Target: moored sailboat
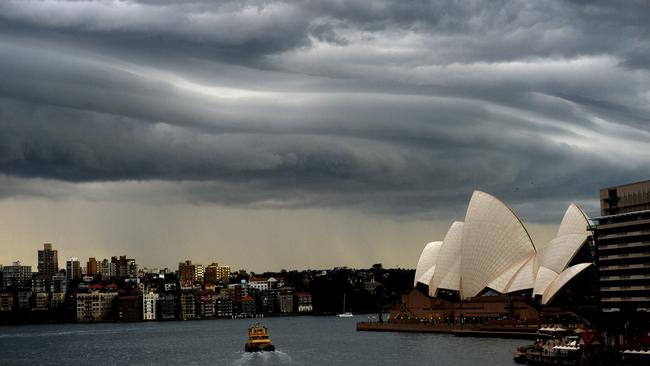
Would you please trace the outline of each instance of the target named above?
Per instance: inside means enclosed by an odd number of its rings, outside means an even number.
[[[351,317],[355,316],[350,312],[347,312],[345,311],[346,307],[346,295],[344,292],[343,301],[343,312],[339,314],[337,314],[337,317],[342,318],[347,317]]]

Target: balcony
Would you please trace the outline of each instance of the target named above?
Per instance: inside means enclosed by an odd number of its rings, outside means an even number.
[[[619,270],[624,269],[639,269],[650,268],[650,263],[644,263],[640,264],[631,264],[613,265],[599,266],[599,271]]]
[[[636,231],[631,231],[619,233],[603,234],[598,235],[597,239],[600,240],[617,238],[621,238],[633,236],[646,235],[650,234],[650,230],[638,230]]]
[[[635,242],[618,243],[606,244],[599,244],[598,246],[598,250],[601,251],[606,251],[615,249],[628,248],[637,248],[650,247],[650,241],[637,241]]]
[[[641,285],[638,285],[634,286],[612,286],[602,287],[600,288],[601,292],[607,292],[628,291],[650,291],[650,286]]]
[[[608,276],[601,276],[600,279],[602,281],[626,280],[650,280],[650,274],[641,274],[639,275],[630,275]]]
[[[650,297],[644,296],[645,297],[640,296],[624,297],[607,297],[601,296],[601,301],[604,302],[650,302]]]
[[[605,260],[624,259],[646,258],[650,258],[650,253],[625,253],[623,254],[607,255],[603,255],[599,256],[599,260],[601,261]]]

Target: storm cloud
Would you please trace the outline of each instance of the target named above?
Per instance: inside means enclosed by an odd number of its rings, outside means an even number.
[[[35,196],[52,198],[83,197],[89,200],[210,203],[229,206],[301,208],[343,207],[381,215],[459,218],[473,189],[482,189],[505,199],[530,221],[556,222],[569,201],[578,201],[595,215],[599,187],[650,178],[650,6],[643,2],[604,2],[436,1],[160,1],[18,1],[0,2],[0,197]]]

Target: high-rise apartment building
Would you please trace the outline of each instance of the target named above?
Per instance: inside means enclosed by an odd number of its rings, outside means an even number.
[[[643,211],[650,210],[650,180],[600,189],[601,214],[603,216]]]
[[[204,278],[205,282],[209,282],[215,284],[219,282],[218,269],[218,263],[213,262],[213,263],[205,267],[205,269]]]
[[[14,306],[14,294],[10,292],[0,292],[0,312],[8,312],[13,310]]]
[[[86,275],[92,276],[100,273],[100,264],[96,259],[95,257],[90,257],[88,260],[86,267]]]
[[[205,281],[204,280],[205,267],[201,264],[196,264],[195,267],[195,280],[201,282]]]
[[[226,265],[221,265],[223,266],[218,266],[217,270],[218,276],[219,281],[225,284],[229,284],[230,271],[230,267]]]
[[[45,292],[38,292],[34,294],[34,305],[31,310],[38,311],[45,311],[49,310],[50,306],[50,303],[49,294]]]
[[[68,288],[68,283],[67,276],[61,272],[60,272],[52,276],[51,283],[51,292],[54,293],[66,293]]]
[[[58,264],[58,251],[54,250],[51,243],[44,243],[44,250],[37,250],[37,266],[38,274],[49,283],[49,280],[59,271]]]
[[[177,297],[172,293],[168,293],[159,295],[158,308],[159,309],[158,313],[161,320],[172,320],[176,319],[177,309],[178,304],[177,301]]]
[[[639,311],[650,311],[650,181],[645,181],[619,186],[605,188],[600,190],[601,204],[601,217],[594,218],[593,235],[595,246],[597,267],[599,280],[601,307],[603,311],[635,313]]]
[[[179,279],[182,281],[203,281],[204,277],[204,266],[200,264],[193,264],[190,259],[183,262],[179,262]]]
[[[113,311],[113,301],[118,294],[115,292],[106,292],[92,291],[88,293],[76,293],[76,309],[77,321],[91,321],[106,320]]]
[[[33,294],[33,293],[30,288],[30,290],[22,290],[17,292],[18,300],[18,309],[25,310],[27,310],[31,308],[30,304],[30,300]]]
[[[219,266],[218,263],[213,263],[205,267],[205,281],[210,282],[215,284],[220,283],[228,284],[229,282],[230,270],[230,266]]]
[[[157,320],[157,304],[159,296],[158,294],[152,291],[148,291],[142,295],[142,307],[143,315],[142,319],[146,321],[147,320]]]
[[[53,310],[57,310],[62,309],[65,305],[65,292],[53,292],[49,295],[51,295],[50,300],[50,309]]]
[[[82,277],[81,266],[80,262],[77,257],[71,257],[67,259],[66,264],[66,275],[68,280],[81,279]]]
[[[231,299],[227,296],[218,295],[215,304],[217,317],[222,318],[229,318],[233,316],[233,303]]]
[[[32,284],[32,266],[24,266],[20,261],[12,262],[12,265],[6,266],[3,267],[3,288],[26,289],[31,290]]]
[[[50,286],[46,285],[48,281],[40,276],[33,276],[32,279],[32,291],[35,293],[45,292],[46,293],[50,291]]]
[[[137,265],[135,259],[129,258],[125,256],[120,256],[118,257],[112,257],[110,262],[115,264],[115,276],[122,278],[132,278],[137,277],[138,270]]]
[[[118,297],[118,304],[117,319],[120,321],[137,321],[142,320],[142,316],[143,314],[142,310],[143,306],[141,297],[136,295],[132,295],[128,296],[124,296]]]
[[[181,293],[179,300],[180,300],[180,320],[190,320],[196,318],[195,313],[195,299],[194,294],[188,291]]]
[[[100,265],[100,273],[102,277],[107,279],[116,277],[117,275],[116,263],[108,260],[109,259],[103,259]]]
[[[216,314],[215,306],[216,298],[217,296],[211,291],[205,291],[196,297],[196,315],[201,318],[206,319],[214,318]]]

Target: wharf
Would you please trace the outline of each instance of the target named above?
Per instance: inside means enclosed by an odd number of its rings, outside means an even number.
[[[537,332],[537,326],[524,326],[510,327],[498,326],[494,327],[486,326],[467,326],[420,323],[408,323],[386,322],[382,323],[376,322],[359,322],[356,326],[357,331],[394,332],[428,333],[447,334],[458,336],[471,337],[484,337],[503,338],[526,339],[536,339],[541,337]]]

